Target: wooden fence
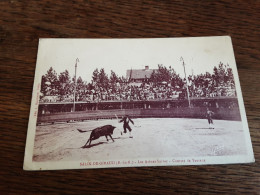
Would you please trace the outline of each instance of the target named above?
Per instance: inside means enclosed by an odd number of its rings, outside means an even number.
[[[206,118],[206,108],[202,107],[198,107],[192,108],[185,107],[181,108],[161,109],[128,109],[106,110],[80,111],[78,112],[68,112],[48,114],[43,115],[38,117],[37,124],[44,123],[67,122],[74,120],[75,121],[93,120],[104,119],[110,119],[121,118],[126,115],[128,115],[133,118],[202,118]],[[212,111],[215,113],[213,117],[214,119],[231,120],[241,120],[238,108],[231,108],[233,109],[225,108],[212,108]]]

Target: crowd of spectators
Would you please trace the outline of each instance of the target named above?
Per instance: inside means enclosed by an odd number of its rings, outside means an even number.
[[[97,85],[93,85],[92,89],[79,89],[76,94],[76,101],[92,102],[111,101],[122,101],[145,100],[156,100],[177,99],[182,96],[183,98],[187,97],[187,85],[189,90],[189,96],[198,98],[205,97],[217,97],[236,96],[235,86],[232,80],[218,81],[213,75],[209,74],[202,74],[197,76],[189,76],[186,83],[186,79],[175,80],[170,82],[165,82],[157,83],[147,82],[139,83],[127,82],[110,84],[107,88],[101,87]],[[46,96],[40,99],[41,102],[73,102],[73,94],[62,96]]]
[[[232,96],[236,96],[235,86],[233,82],[233,80],[228,80],[220,82],[219,82],[211,76],[213,75],[208,74],[204,74],[204,75],[193,76],[189,76],[188,79],[188,83],[190,95],[192,97],[218,97],[223,96],[221,97]]]
[[[156,86],[150,83],[150,84],[145,83],[125,84],[126,83],[121,84],[117,83],[116,87],[111,87],[106,90],[106,89],[102,88],[98,88],[98,87],[90,91],[85,95],[82,96],[77,100],[82,101],[98,101],[96,102],[105,101],[120,101],[125,100],[123,101],[140,100],[152,100],[161,99],[178,98],[178,94],[179,92],[173,90],[173,87],[164,85]]]

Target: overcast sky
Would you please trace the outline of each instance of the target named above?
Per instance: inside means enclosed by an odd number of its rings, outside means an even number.
[[[79,75],[87,82],[91,81],[92,74],[95,68],[105,68],[106,73],[109,75],[111,70],[115,71],[118,76],[126,76],[126,69],[143,69],[146,64],[152,69],[156,69],[160,63],[167,67],[172,66],[182,78],[184,75],[183,67],[180,59],[182,56],[185,62],[187,75],[192,74],[192,69],[195,74],[205,73],[207,71],[211,73],[213,72],[213,67],[218,65],[220,61],[231,66],[233,69],[235,66],[235,61],[230,38],[226,36],[221,37],[214,37],[182,38],[168,38],[146,39],[41,39],[38,52],[37,67],[37,71],[39,71],[39,75],[44,75],[51,66],[58,74],[66,69],[69,71],[71,77],[74,77],[76,58],[79,58],[77,73],[77,79]]]

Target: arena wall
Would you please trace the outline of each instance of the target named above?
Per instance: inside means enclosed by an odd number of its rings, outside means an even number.
[[[55,113],[38,116],[37,124],[44,123],[65,122],[69,122],[73,120],[76,121],[92,120],[105,119],[111,119],[122,118],[122,116],[127,115],[133,118],[197,118],[206,119],[206,107],[196,107],[192,108],[186,107],[182,107],[178,108],[160,109],[162,108],[154,109],[125,109],[103,110],[93,110],[85,111],[71,112]],[[241,120],[238,107],[233,108],[210,108],[214,113],[213,119],[230,120]]]

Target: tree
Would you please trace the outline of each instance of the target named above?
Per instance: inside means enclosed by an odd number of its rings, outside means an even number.
[[[172,73],[174,74],[175,71],[172,69],[173,70],[169,70],[164,66],[159,64],[158,67],[158,69],[153,71],[150,78],[151,82],[153,82],[157,84],[157,83],[166,82],[170,82],[172,77]]]
[[[114,84],[118,82],[118,77],[114,71],[112,70],[111,69],[110,82],[110,83]]]
[[[224,79],[226,71],[225,70],[222,62],[220,62],[218,70],[219,80],[220,83],[223,83],[224,81]]]
[[[234,78],[232,68],[229,67],[229,65],[226,66],[228,66],[227,71],[228,80],[233,84],[234,84]]]
[[[80,76],[77,80],[76,94],[76,98],[77,96],[79,100],[82,100],[83,97],[86,93],[86,85],[84,81],[83,81],[81,77]]]
[[[174,69],[170,66],[169,65],[169,70],[171,78],[177,78],[178,75],[176,73]]]
[[[94,83],[98,82],[99,72],[100,71],[96,68],[93,72],[92,77],[92,82]]]
[[[214,71],[213,75],[214,83],[215,81],[215,86],[218,87],[219,82],[219,78],[218,69],[215,65],[213,71]]]
[[[58,83],[57,74],[55,70],[51,67],[50,68],[45,75],[42,76],[41,88],[41,92],[42,92],[44,96],[49,95],[57,95],[58,93]]]
[[[86,89],[89,94],[90,92],[90,91],[94,89],[94,85],[93,87],[92,83],[88,83],[86,86]]]
[[[44,97],[45,96],[46,96],[48,92],[48,86],[46,82],[47,82],[46,76],[44,75],[43,74],[41,81],[41,90],[40,90]]]
[[[108,76],[105,72],[104,68],[101,68],[99,74],[99,81],[98,82],[100,87],[102,87],[107,89],[108,85],[109,85],[109,81]]]
[[[71,81],[68,70],[64,70],[66,71],[60,73],[59,78],[59,95],[63,97],[63,96],[67,95],[71,95],[74,88],[74,84],[71,85]]]
[[[85,84],[81,77],[79,76],[77,80],[77,85],[76,89],[78,89],[76,91],[84,90],[85,88]],[[73,78],[73,80],[74,80],[74,79]]]
[[[92,78],[92,82],[93,84],[98,86],[99,87],[105,88],[107,89],[109,85],[109,80],[108,76],[105,72],[104,68],[101,68],[99,72],[98,69],[96,69],[93,71]]]

